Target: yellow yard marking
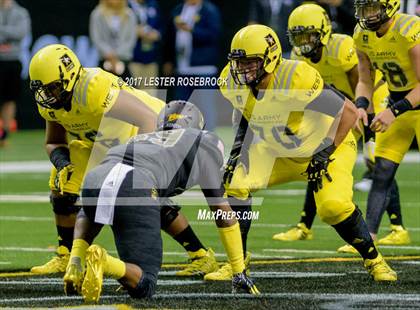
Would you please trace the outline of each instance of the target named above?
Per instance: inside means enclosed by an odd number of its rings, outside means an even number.
[[[313,263],[336,262],[346,262],[359,261],[363,260],[359,257],[326,257],[322,258],[305,258],[299,259],[265,260],[261,260],[251,261],[251,265],[270,265],[283,264],[306,263]],[[41,274],[36,274],[29,272],[7,272],[5,273],[0,273],[0,278],[14,277],[37,276],[46,276]],[[420,260],[420,256],[385,256],[384,258],[389,261],[415,260]],[[168,263],[166,264],[162,264],[162,268],[181,268],[186,266],[186,263]]]

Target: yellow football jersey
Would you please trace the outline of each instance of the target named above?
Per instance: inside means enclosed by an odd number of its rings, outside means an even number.
[[[131,124],[105,116],[114,104],[119,94],[120,90],[124,90],[137,97],[151,109],[157,113],[163,108],[164,102],[147,94],[146,92],[132,88],[126,84],[118,77],[99,68],[83,68],[80,76],[74,87],[70,112],[63,109],[58,110],[45,108],[38,105],[39,112],[45,120],[60,123],[73,138],[92,144],[96,142],[108,148],[124,142],[133,135],[137,133],[137,128]]]
[[[234,108],[242,112],[254,133],[269,144],[276,156],[299,158],[311,156],[331,128],[334,117],[316,111],[317,107],[313,108],[314,100],[322,93],[324,82],[318,71],[304,62],[284,59],[276,68],[266,90],[258,94],[256,99],[249,87],[235,84],[228,65],[222,70],[221,77],[227,81],[226,85],[221,87],[221,92],[232,104]]]
[[[323,47],[321,59],[317,63],[313,63],[310,58],[302,57],[294,48],[292,51],[291,58],[304,61],[319,71],[325,83],[332,85],[352,100],[354,99],[354,92],[350,84],[346,73],[358,64],[358,60],[353,39],[349,36],[342,34],[332,34],[327,44]]]
[[[376,32],[369,31],[361,29],[360,26],[356,26],[354,36],[356,48],[366,54],[375,68],[381,70],[385,76],[388,83],[388,86],[391,91],[404,91],[411,90],[418,83],[414,69],[409,58],[408,51],[416,45],[420,43],[420,18],[416,16],[399,13],[397,13],[389,29],[385,35],[379,38],[377,37]]]

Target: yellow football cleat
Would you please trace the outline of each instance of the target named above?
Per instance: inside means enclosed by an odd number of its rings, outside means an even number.
[[[369,274],[374,280],[375,281],[396,281],[397,279],[397,275],[395,271],[391,269],[391,268],[386,262],[380,253],[379,255],[378,253],[378,257],[374,259],[365,259],[364,264],[364,265],[367,270]]]
[[[410,238],[408,231],[404,229],[404,227],[400,225],[391,225],[391,232],[386,236],[378,240],[378,244],[383,245],[403,245],[410,244],[411,241]]]
[[[347,244],[343,246],[341,246],[341,247],[337,249],[337,252],[341,253],[354,254],[359,254],[359,252],[352,246],[348,244]]]
[[[271,237],[275,240],[282,241],[288,241],[307,240],[312,240],[313,238],[313,234],[311,230],[307,228],[307,226],[303,223],[298,223],[297,226],[291,229],[286,232],[276,234]]]
[[[106,263],[106,250],[101,247],[97,245],[92,245],[87,249],[86,254],[86,272],[82,286],[81,291],[85,302],[98,302],[102,291],[103,275],[104,264]]]
[[[66,269],[66,272],[63,279],[64,285],[64,291],[66,295],[71,295],[80,294],[83,281],[83,269],[81,265],[80,264],[70,263]]]
[[[204,277],[204,280],[209,281],[228,281],[232,280],[233,275],[232,268],[230,263],[225,263],[221,268],[214,272],[206,274]],[[246,256],[244,261],[245,265],[246,275],[249,276],[250,274],[249,268],[250,262],[251,253],[247,251]]]
[[[43,265],[39,266],[35,266],[31,268],[31,272],[33,273],[40,274],[48,274],[64,272],[66,271],[66,268],[69,261],[70,254],[68,249],[64,246],[59,246],[56,251],[56,256],[52,258],[52,259]]]
[[[182,270],[176,272],[176,276],[203,276],[207,274],[215,271],[218,269],[218,265],[214,255],[214,251],[210,248],[206,251],[205,249],[201,249],[195,252],[193,257],[191,258],[191,262]]]

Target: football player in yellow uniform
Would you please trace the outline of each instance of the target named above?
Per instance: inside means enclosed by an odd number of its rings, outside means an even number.
[[[149,132],[155,129],[158,112],[164,107],[164,102],[140,90],[135,89],[125,84],[122,79],[98,68],[83,68],[76,55],[67,46],[56,44],[41,49],[32,58],[29,70],[31,82],[30,86],[35,96],[39,112],[46,121],[46,149],[53,166],[50,177],[51,199],[59,238],[58,255],[45,264],[33,267],[31,272],[44,274],[65,271],[70,256],[68,251],[72,248],[75,217],[80,207],[78,203],[79,192],[85,173],[98,164],[103,158],[110,147],[123,143],[138,132]],[[168,204],[161,207],[162,217],[162,228],[181,244],[195,260],[193,266],[195,271],[205,273],[218,268],[212,249],[205,249],[183,216],[178,213],[178,207]],[[75,251],[84,245],[76,244]]]
[[[358,80],[358,72],[357,67],[358,61],[353,39],[346,35],[332,33],[332,28],[330,20],[326,12],[321,6],[314,4],[305,4],[296,8],[291,14],[288,21],[288,35],[293,48],[291,58],[304,61],[319,71],[325,83],[333,86],[350,99],[354,101],[354,93]],[[305,200],[304,208],[301,213],[301,218],[298,224],[287,232],[275,234],[272,239],[282,241],[311,240],[313,236],[311,229],[316,213],[315,202],[312,191],[307,190]],[[392,224],[401,228],[396,235],[388,236],[380,240],[379,244],[386,241],[390,244],[405,244],[409,242],[408,232],[403,228],[402,223],[398,187],[394,180],[389,195],[389,202],[387,210]],[[388,94],[387,84],[382,79],[382,74],[377,69],[375,79],[375,91],[373,97],[374,110],[378,112],[382,110],[381,104]],[[369,151],[374,144],[372,131],[366,125],[364,129],[365,154],[372,155],[367,158],[368,168],[374,165],[370,161],[373,156]],[[369,119],[373,120],[373,114],[369,114]],[[355,133],[356,139],[360,135]]]
[[[55,44],[40,49],[32,58],[29,70],[31,89],[34,93],[40,115],[46,120],[46,149],[53,166],[50,177],[51,201],[55,217],[59,240],[58,255],[45,265],[33,267],[31,271],[35,273],[63,272],[67,265],[70,250],[72,245],[75,217],[80,207],[77,202],[85,171],[94,165],[105,155],[108,148],[126,141],[138,131],[147,132],[154,130],[157,116],[164,104],[158,99],[150,96],[143,92],[134,90],[117,77],[98,68],[83,68],[74,52],[65,45]]]
[[[375,116],[372,122],[371,129],[385,133],[378,136],[375,152],[375,165],[372,188],[368,195],[367,214],[367,222],[370,233],[375,239],[385,207],[386,195],[400,163],[415,137],[419,143],[420,125],[419,121],[420,113],[418,107],[420,100],[420,17],[399,13],[400,0],[355,0],[356,17],[358,24],[355,29],[354,37],[359,61],[359,80],[356,90],[356,95],[361,116],[365,117],[368,107],[372,101],[374,68],[382,71],[387,81],[390,93],[387,108]]]
[[[342,238],[355,246],[363,258],[365,266],[375,281],[395,281],[398,277],[378,252],[369,233],[361,212],[352,201],[352,171],[356,156],[356,143],[351,129],[357,119],[357,110],[351,101],[324,83],[318,71],[304,62],[282,59],[281,48],[276,34],[271,28],[261,25],[250,25],[239,30],[233,38],[229,55],[230,62],[224,69],[221,76],[227,79],[227,85],[221,89],[222,93],[232,104],[239,118],[238,129],[226,168],[224,179],[232,209],[238,211],[251,210],[251,192],[267,186],[293,181],[307,180],[311,189],[315,192],[315,199],[318,213],[322,220],[333,226]],[[218,272],[205,275],[205,280],[218,280],[230,278],[229,268],[224,266]],[[251,224],[249,219],[239,218],[244,251],[246,248],[247,235]],[[259,142],[250,144],[253,135],[258,136]]]

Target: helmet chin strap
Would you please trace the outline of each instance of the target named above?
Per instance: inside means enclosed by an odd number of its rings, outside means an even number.
[[[374,31],[378,31],[382,25],[386,23],[391,18],[387,17],[384,17],[386,18],[381,18],[378,22],[372,23],[366,23],[365,21],[365,24],[367,28],[367,30]]]
[[[256,88],[261,81],[267,76],[267,71],[266,73],[264,69],[262,74],[249,84],[250,87]]]

